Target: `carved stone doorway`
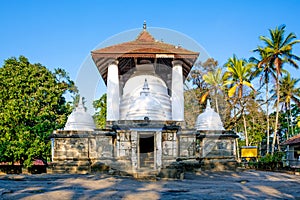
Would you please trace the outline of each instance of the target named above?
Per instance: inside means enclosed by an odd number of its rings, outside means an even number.
[[[140,133],[139,136],[139,146],[138,150],[139,162],[139,168],[149,168],[153,169],[154,168],[155,152],[155,140],[154,133],[148,132],[144,133]]]

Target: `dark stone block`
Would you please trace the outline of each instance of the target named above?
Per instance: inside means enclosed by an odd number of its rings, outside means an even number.
[[[105,164],[100,162],[95,162],[97,163],[92,164],[91,169],[92,172],[107,172],[111,169],[110,168],[109,166]]]
[[[20,165],[0,165],[0,171],[7,174],[21,174],[22,172],[22,166]]]
[[[35,166],[28,167],[28,172],[32,174],[36,174],[47,173],[47,166],[45,165],[33,165]]]

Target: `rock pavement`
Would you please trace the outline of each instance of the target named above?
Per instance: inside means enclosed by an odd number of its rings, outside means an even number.
[[[128,177],[121,177],[102,174],[74,175],[68,174],[51,174],[29,175],[0,175],[0,199],[102,199],[171,199],[242,199],[300,199],[300,176],[284,173],[249,170],[250,171],[230,172],[201,172],[196,174],[186,173],[183,180],[158,180],[154,181],[148,180],[138,180]]]

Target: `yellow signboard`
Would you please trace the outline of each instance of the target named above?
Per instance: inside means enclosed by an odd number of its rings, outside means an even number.
[[[255,158],[259,155],[258,154],[257,146],[243,146],[241,149],[241,157],[244,158]]]

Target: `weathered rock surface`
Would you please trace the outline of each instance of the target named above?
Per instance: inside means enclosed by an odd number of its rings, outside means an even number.
[[[233,172],[200,172],[197,174],[184,174],[184,180],[160,180],[154,181],[144,180],[136,180],[132,178],[113,176],[101,174],[82,175],[58,174],[22,175],[0,175],[0,199],[131,199],[221,199],[300,199],[300,176],[283,173],[255,171]]]

